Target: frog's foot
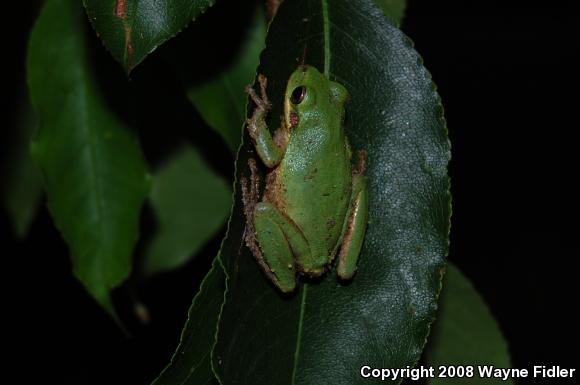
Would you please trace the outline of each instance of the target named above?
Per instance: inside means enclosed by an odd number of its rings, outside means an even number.
[[[257,172],[256,163],[254,159],[250,158],[247,162],[251,172],[250,181],[244,176],[242,176],[241,181],[242,200],[244,207],[244,211],[246,219],[246,224],[244,232],[244,239],[247,246],[257,258],[261,258],[261,252],[255,236],[254,219],[254,211],[259,199],[259,179]]]
[[[258,77],[258,81],[260,85],[260,90],[261,96],[259,96],[251,85],[248,85],[245,90],[256,105],[251,117],[246,121],[248,131],[253,140],[256,141],[259,135],[268,132],[269,135],[265,121],[266,116],[271,109],[271,105],[266,93],[267,82],[266,77],[260,74]]]
[[[260,88],[262,100],[268,107],[268,109],[272,106],[267,96],[266,90],[267,88],[267,79],[263,74],[259,74],[258,77],[258,81],[260,85]]]
[[[271,104],[267,96],[266,90],[267,86],[267,80],[265,76],[261,74],[258,75],[258,80],[260,87],[260,95],[259,97],[254,89],[251,85],[246,86],[245,90],[249,95],[258,108],[264,111],[269,111],[271,108]]]
[[[311,278],[316,278],[321,276],[325,274],[328,270],[328,269],[325,265],[324,267],[316,268],[302,268],[302,273],[307,276]]]

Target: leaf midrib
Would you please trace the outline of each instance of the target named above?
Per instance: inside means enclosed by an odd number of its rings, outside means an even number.
[[[91,126],[91,120],[89,117],[90,113],[88,100],[89,94],[87,83],[80,82],[82,97],[83,108],[82,109],[82,126],[88,139],[89,165],[90,175],[89,182],[91,185],[95,194],[95,198],[94,202],[95,208],[95,216],[99,233],[100,234],[99,239],[105,240],[106,234],[104,230],[102,217],[104,217],[103,189],[99,179],[98,164],[96,157],[96,152],[97,142],[95,133]],[[102,269],[98,268],[97,271],[101,282],[107,283]],[[86,74],[80,75],[86,78]]]
[[[294,384],[296,383],[296,376],[300,351],[302,333],[304,316],[305,310],[306,294],[308,290],[307,284],[304,284],[301,292],[300,311],[299,318],[297,336],[296,347],[294,355],[294,363],[291,383]]]

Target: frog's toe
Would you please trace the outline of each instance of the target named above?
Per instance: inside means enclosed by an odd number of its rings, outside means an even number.
[[[318,277],[322,275],[326,272],[326,270],[325,266],[320,266],[322,267],[307,267],[309,268],[302,267],[302,273],[309,276],[309,277],[314,278]]]

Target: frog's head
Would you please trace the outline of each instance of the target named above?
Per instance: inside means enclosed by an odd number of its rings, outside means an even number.
[[[348,93],[346,89],[338,83],[329,80],[314,67],[306,65],[301,65],[293,72],[288,81],[284,101],[284,118],[287,127],[292,128],[297,126],[302,119],[307,117],[311,113],[317,114],[321,111],[344,111],[343,107],[348,98]]]

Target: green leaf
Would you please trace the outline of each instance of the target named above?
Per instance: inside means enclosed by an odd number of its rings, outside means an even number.
[[[189,22],[197,17],[213,4],[215,0],[82,0],[89,18],[96,32],[116,60],[121,63],[127,73],[139,64],[143,59],[160,45],[181,31]]]
[[[36,120],[27,95],[24,91],[24,95],[19,98],[18,109],[11,132],[7,133],[7,141],[4,145],[5,163],[2,178],[2,202],[12,222],[15,233],[18,238],[25,238],[39,206],[42,196],[42,184],[40,174],[37,167],[33,162],[29,152],[31,138],[36,124]]]
[[[199,293],[195,297],[188,313],[188,318],[182,333],[179,345],[169,364],[151,385],[198,385],[215,384],[214,376],[212,372],[210,351],[215,341],[217,322],[223,301],[223,294],[225,290],[225,275],[218,258],[215,258],[211,269],[202,282]]]
[[[498,368],[510,368],[511,364],[507,345],[496,322],[484,301],[466,277],[454,265],[448,264],[440,299],[440,309],[437,320],[433,323],[432,332],[426,352],[426,358],[427,364],[436,368],[440,365],[492,365]],[[513,384],[513,380],[490,379],[480,378],[476,368],[474,377],[468,380],[470,384]],[[432,378],[430,384],[463,384],[466,380],[462,378]]]
[[[146,258],[145,269],[148,273],[154,273],[175,268],[184,263],[202,247],[225,223],[231,206],[231,191],[227,183],[219,176],[212,171],[197,150],[189,146],[185,146],[176,152],[174,156],[166,161],[154,174],[152,191],[150,196],[151,204],[159,224],[159,230],[152,240],[146,251]]]
[[[235,203],[219,256],[228,275],[225,306],[220,313],[195,315],[195,301],[183,336],[215,330],[215,323],[219,320],[217,340],[212,352],[212,367],[223,384],[265,384],[368,383],[358,373],[364,363],[376,367],[401,367],[414,364],[422,351],[437,305],[444,256],[447,252],[450,208],[449,184],[446,168],[450,153],[440,102],[429,76],[410,43],[369,1],[335,0],[332,4],[311,0],[284,2],[270,28],[259,71],[269,78],[269,97],[273,102],[272,127],[276,127],[282,104],[282,92],[288,77],[299,62],[314,65],[346,86],[353,98],[347,109],[347,131],[354,149],[364,148],[369,152],[370,221],[358,273],[349,285],[339,285],[332,271],[318,282],[304,282],[294,295],[283,296],[269,284],[243,242],[245,222],[239,184],[241,175],[250,175],[247,163],[254,152],[246,132],[237,160]],[[176,364],[175,358],[209,354],[210,340],[196,345],[194,337],[183,340],[168,370],[174,370],[179,376],[164,379],[163,384],[185,384],[189,371],[196,373],[201,366],[193,359],[185,359]],[[223,293],[216,287],[199,293],[195,300],[215,300]],[[203,364],[204,381],[209,378],[209,368]]]
[[[382,9],[385,14],[398,24],[402,22],[405,12],[407,0],[374,0],[377,6]]]
[[[56,224],[71,249],[74,273],[105,309],[112,310],[109,291],[126,278],[130,272],[132,250],[138,235],[138,222],[140,210],[148,191],[148,184],[144,161],[136,138],[110,108],[95,81],[93,69],[88,59],[82,4],[75,0],[48,0],[32,32],[28,53],[28,80],[32,101],[39,118],[39,129],[33,143],[33,155],[43,174],[48,204]]]
[[[275,128],[282,113],[282,94],[288,78],[299,62],[312,65],[346,87],[352,97],[347,107],[347,134],[354,150],[365,149],[369,157],[370,219],[357,274],[349,285],[340,284],[333,269],[318,281],[304,280],[296,293],[283,297],[265,278],[247,247],[243,246],[244,219],[239,182],[242,175],[249,176],[248,157],[256,157],[247,133],[237,161],[236,200],[232,215],[228,236],[224,243],[229,249],[220,253],[228,278],[226,301],[219,320],[218,337],[213,353],[213,367],[222,384],[307,384],[330,383],[364,384],[369,382],[359,374],[362,365],[378,368],[404,367],[416,363],[420,355],[436,310],[444,261],[448,248],[450,205],[449,181],[446,170],[450,152],[440,101],[430,77],[408,39],[390,23],[372,1],[325,0],[296,0],[283,2],[269,29],[259,71],[268,78],[268,92],[273,105],[270,128]]]
[[[264,13],[260,7],[258,11],[240,49],[238,54],[233,60],[230,66],[205,82],[191,86],[187,90],[187,96],[197,109],[208,125],[217,131],[224,139],[233,153],[238,149],[241,136],[241,128],[246,116],[246,95],[243,88],[252,82],[255,76],[260,53],[263,48],[266,34],[266,22]]]

